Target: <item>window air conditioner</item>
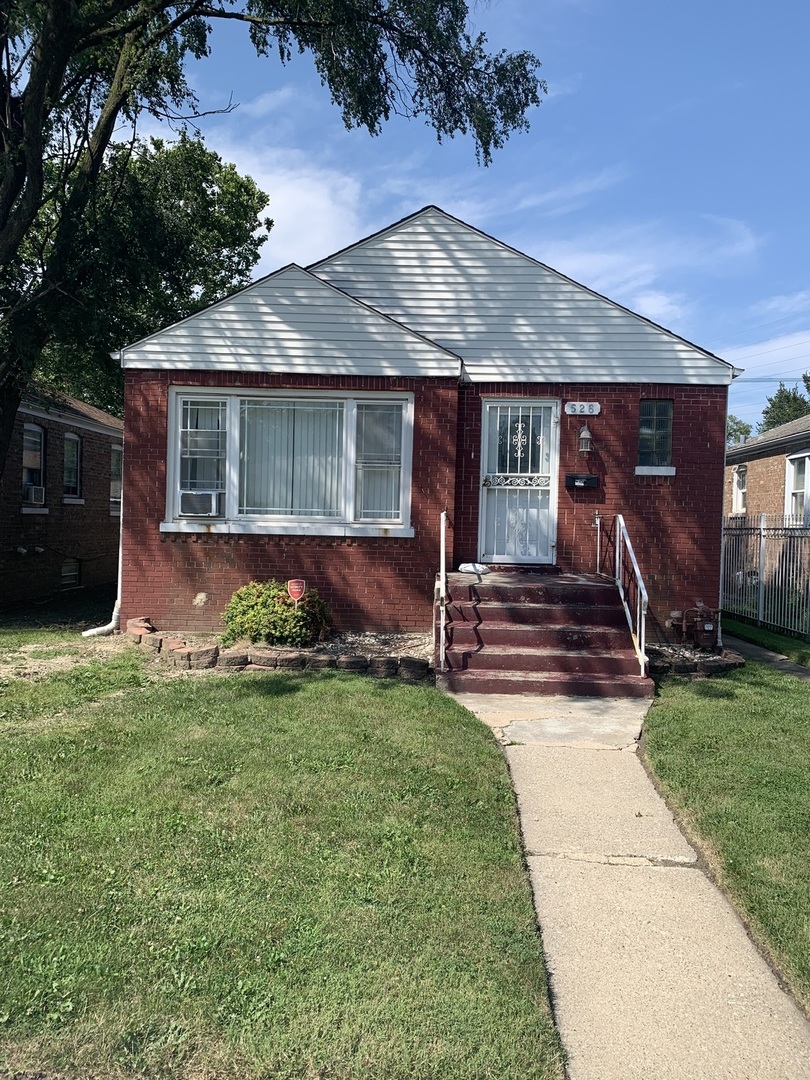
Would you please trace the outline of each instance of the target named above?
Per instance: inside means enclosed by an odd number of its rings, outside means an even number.
[[[43,486],[25,485],[23,491],[23,498],[26,503],[40,506],[45,504],[45,490]]]
[[[219,491],[180,491],[180,508],[179,512],[181,516],[206,517],[218,517],[223,516],[220,507],[221,499],[224,493]]]

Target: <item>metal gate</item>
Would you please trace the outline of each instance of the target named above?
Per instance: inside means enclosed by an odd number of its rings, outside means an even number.
[[[731,615],[740,615],[777,630],[787,630],[810,638],[810,527],[801,519],[779,515],[759,515],[749,517],[734,515],[725,519],[723,557],[723,611]]]

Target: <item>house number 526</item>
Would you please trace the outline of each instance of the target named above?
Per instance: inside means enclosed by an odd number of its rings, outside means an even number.
[[[601,405],[597,402],[585,402],[578,401],[574,402],[565,402],[565,413],[569,415],[584,415],[593,416],[598,415],[601,411]]]

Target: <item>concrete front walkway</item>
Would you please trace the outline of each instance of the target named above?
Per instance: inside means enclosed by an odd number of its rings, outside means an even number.
[[[649,703],[606,699],[534,698],[457,694],[456,699],[496,731],[503,743],[516,791],[525,848],[548,965],[554,1010],[568,1058],[570,1080],[803,1080],[810,1077],[810,1025],[779,986],[774,975],[750,941],[736,913],[698,865],[697,855],[680,831],[639,761],[636,741]]]

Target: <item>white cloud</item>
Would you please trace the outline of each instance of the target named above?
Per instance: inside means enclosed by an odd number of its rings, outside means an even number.
[[[734,381],[730,390],[729,411],[749,423],[756,424],[768,397],[772,397],[781,381],[791,388],[797,383],[800,390],[804,392],[801,377],[804,372],[810,370],[810,328],[799,332],[779,336],[748,345],[719,350],[717,354],[736,366],[743,369],[743,375]]]
[[[260,262],[254,269],[254,277],[261,276],[291,262],[305,266],[361,238],[365,231],[362,221],[363,192],[360,180],[349,171],[322,164],[315,155],[270,144],[259,134],[247,142],[232,141],[223,131],[210,134],[206,142],[242,173],[250,175],[270,199],[265,214],[273,218],[275,224],[262,251]]]
[[[707,216],[710,228],[689,231],[656,221],[593,230],[580,236],[561,239],[546,239],[538,236],[528,251],[555,268],[592,288],[632,307],[639,297],[653,297],[652,302],[660,304],[657,294],[665,294],[670,311],[684,310],[684,300],[673,291],[662,287],[662,283],[675,276],[696,280],[702,274],[719,272],[738,267],[741,260],[757,250],[760,242],[744,222]]]
[[[520,195],[517,187],[508,203],[515,212],[524,212],[531,209],[542,209],[554,214],[566,213],[581,206],[589,196],[620,183],[626,176],[626,170],[620,167],[605,168],[593,176],[586,176],[543,190],[540,181],[534,182],[530,191]]]
[[[663,326],[667,327],[684,318],[689,306],[683,298],[676,294],[671,294],[658,290],[652,290],[637,294],[631,305],[632,309],[642,315]]]
[[[759,342],[743,346],[737,346],[723,351],[721,355],[736,365],[745,367],[747,375],[755,374],[788,382],[801,376],[804,370],[810,369],[810,328],[805,330],[779,336]]]
[[[288,110],[293,103],[300,108],[301,94],[290,85],[278,90],[264,93],[249,101],[240,103],[237,109],[240,115],[256,118],[264,118],[274,115],[283,110]]]
[[[804,290],[793,293],[775,296],[762,301],[754,305],[753,310],[757,315],[767,315],[772,314],[782,316],[789,316],[804,313],[810,309],[810,290]]]

